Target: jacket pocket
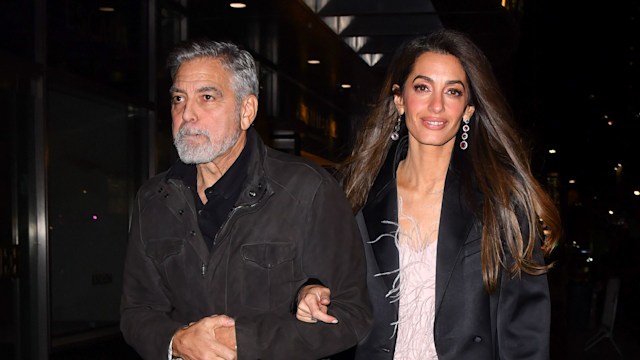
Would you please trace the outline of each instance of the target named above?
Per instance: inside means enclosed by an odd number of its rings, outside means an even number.
[[[481,277],[481,237],[476,239],[468,242],[464,244],[463,251],[462,264],[463,274],[468,277],[470,273],[477,273]]]
[[[464,257],[466,257],[474,255],[480,253],[482,240],[481,238],[478,238],[474,240],[469,242],[468,242],[464,245],[463,250]]]
[[[177,238],[166,238],[164,239],[152,239],[146,244],[145,251],[146,255],[158,263],[162,263],[168,258],[174,255],[181,253],[184,247],[184,240]]]
[[[268,310],[283,304],[289,304],[293,295],[294,260],[296,255],[296,246],[292,243],[263,243],[259,244],[247,244],[242,246],[243,271],[242,278],[242,299],[243,305],[260,310]]]

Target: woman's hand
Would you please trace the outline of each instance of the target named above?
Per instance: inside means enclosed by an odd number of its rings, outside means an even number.
[[[338,320],[334,317],[328,314],[328,307],[330,304],[330,289],[320,285],[307,285],[302,287],[298,294],[298,305],[296,313],[296,318],[301,321],[309,323],[316,323],[317,321],[321,321],[325,323],[338,323]]]

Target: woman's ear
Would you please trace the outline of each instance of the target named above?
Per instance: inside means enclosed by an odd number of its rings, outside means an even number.
[[[471,105],[467,105],[463,115],[463,119],[469,120],[471,118],[475,111],[475,106]]]
[[[403,115],[405,111],[404,106],[404,100],[402,96],[402,92],[400,87],[397,83],[392,86],[392,91],[394,103],[399,115]]]
[[[251,125],[255,119],[256,115],[257,115],[258,103],[257,97],[254,95],[250,95],[243,99],[241,106],[240,112],[241,122],[241,128],[246,131]]]

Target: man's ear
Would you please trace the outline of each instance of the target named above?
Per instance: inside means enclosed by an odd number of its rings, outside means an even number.
[[[405,111],[404,106],[404,101],[402,96],[402,92],[400,86],[396,84],[395,83],[392,87],[392,91],[394,103],[399,115],[403,115]]]
[[[254,95],[249,95],[243,99],[240,110],[241,126],[242,129],[245,130],[249,129],[256,117],[258,108],[258,98]]]

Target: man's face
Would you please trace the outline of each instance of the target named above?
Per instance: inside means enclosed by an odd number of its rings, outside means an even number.
[[[172,127],[174,142],[180,158],[184,163],[199,164],[208,163],[227,153],[232,146],[236,143],[241,133],[240,113],[231,81],[231,74],[223,67],[221,62],[214,58],[197,58],[183,63],[178,69],[170,91],[171,99]]]

